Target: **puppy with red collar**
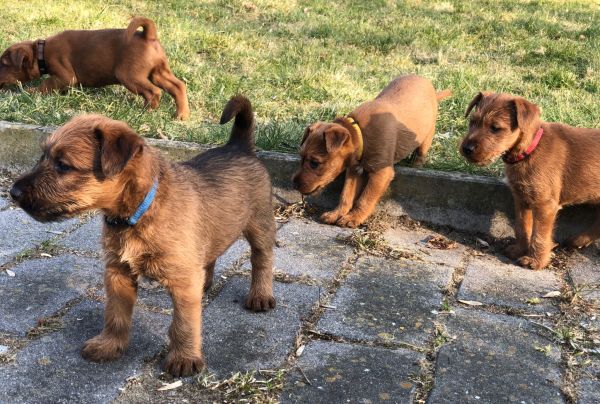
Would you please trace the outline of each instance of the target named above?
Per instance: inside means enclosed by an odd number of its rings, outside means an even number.
[[[538,270],[548,265],[554,245],[553,228],[558,211],[564,206],[578,204],[600,204],[600,130],[571,127],[565,124],[545,122],[541,120],[538,106],[523,98],[505,94],[481,92],[471,100],[465,115],[470,117],[469,130],[461,145],[461,152],[468,161],[477,165],[487,165],[501,156],[505,164],[505,174],[511,189],[515,206],[515,231],[516,243],[507,248],[506,254],[523,266]],[[600,209],[596,221],[585,231],[566,242],[575,247],[587,246],[600,236]]]
[[[346,117],[335,119],[332,123],[318,122],[308,126],[302,139],[300,153],[302,165],[293,177],[293,186],[303,194],[308,195],[317,193],[345,171],[345,181],[339,204],[335,209],[322,215],[320,219],[326,223],[352,228],[362,224],[372,213],[394,176],[393,164],[416,152],[415,165],[422,164],[431,145],[438,111],[438,101],[450,95],[449,90],[437,93],[428,79],[414,75],[399,76],[387,85],[374,100],[362,104]]]

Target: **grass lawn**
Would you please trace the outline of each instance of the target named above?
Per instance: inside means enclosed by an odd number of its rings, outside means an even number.
[[[438,129],[427,167],[438,169],[499,175],[500,164],[479,170],[466,164],[457,152],[457,143],[466,131],[465,107],[477,91],[486,89],[520,94],[541,105],[544,119],[587,127],[600,127],[600,1],[549,1],[482,0],[476,1],[302,0],[104,0],[44,0],[3,0],[0,4],[3,25],[0,34],[0,48],[18,41],[45,37],[65,29],[91,29],[126,27],[131,16],[142,15],[156,20],[161,41],[176,75],[187,83],[192,117],[188,122],[173,121],[174,102],[165,93],[159,111],[144,111],[142,100],[119,86],[97,89],[73,89],[68,94],[46,96],[32,95],[18,90],[0,92],[0,119],[38,124],[59,125],[81,112],[96,112],[126,121],[144,135],[207,143],[222,143],[229,131],[216,124],[226,100],[239,91],[251,99],[258,117],[257,144],[264,149],[294,152],[306,124],[318,119],[329,119],[348,112],[361,102],[371,99],[397,74],[416,73],[430,78],[438,89],[451,88],[455,95],[441,103]]]

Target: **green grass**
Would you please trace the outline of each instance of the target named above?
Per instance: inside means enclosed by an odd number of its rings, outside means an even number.
[[[264,149],[294,152],[306,124],[318,119],[328,119],[347,113],[360,103],[373,98],[396,74],[416,73],[430,78],[438,89],[451,88],[455,96],[441,103],[438,129],[427,167],[439,169],[499,175],[500,164],[479,170],[465,163],[457,152],[457,143],[466,131],[465,107],[478,90],[504,91],[525,96],[542,107],[543,119],[587,127],[600,127],[600,1],[485,1],[299,0],[183,0],[31,1],[5,0],[0,4],[3,26],[0,35],[0,48],[17,41],[45,37],[67,28],[90,29],[126,26],[131,15],[143,15],[156,20],[161,40],[175,74],[188,84],[192,119],[184,123],[173,121],[174,102],[165,94],[158,111],[144,111],[142,101],[119,86],[100,89],[74,89],[67,94],[46,96],[30,95],[19,90],[0,93],[0,119],[57,126],[80,112],[97,112],[126,121],[142,134],[205,143],[223,143],[229,131],[216,125],[224,104],[231,95],[240,92],[251,98],[258,117],[257,144]]]

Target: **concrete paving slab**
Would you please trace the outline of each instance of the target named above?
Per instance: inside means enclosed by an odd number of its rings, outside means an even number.
[[[600,267],[598,264],[600,261],[600,253],[597,247],[593,246],[581,251],[576,251],[569,259],[567,266],[569,273],[573,282],[579,290],[579,295],[586,299],[594,301],[600,301]]]
[[[12,269],[16,276],[10,277],[4,272],[0,273],[0,327],[0,331],[15,333],[23,335],[32,327],[36,325],[38,319],[53,314],[61,308],[70,300],[83,294],[88,287],[95,285],[101,281],[102,266],[99,260],[66,255],[45,259],[38,259],[25,261]]]
[[[101,303],[85,301],[73,308],[63,319],[64,328],[45,335],[33,341],[17,354],[15,363],[0,366],[0,397],[10,398],[10,402],[61,403],[73,402],[98,403],[110,402],[117,397],[127,378],[135,375],[141,368],[143,358],[152,357],[162,349],[166,341],[167,329],[170,322],[169,316],[146,312],[136,311],[134,315],[130,347],[118,361],[107,363],[95,363],[84,360],[79,354],[84,341],[98,334],[102,329],[103,309]]]
[[[281,365],[289,352],[293,349],[296,334],[300,328],[302,319],[309,314],[312,306],[318,300],[318,287],[296,284],[274,283],[274,295],[278,305],[275,309],[265,313],[253,313],[244,308],[244,304],[250,285],[249,278],[234,277],[230,279],[218,296],[205,308],[203,325],[204,351],[209,370],[221,378],[233,372],[274,368]]]
[[[596,378],[597,379],[586,378],[582,380],[578,383],[578,404],[596,404],[600,403],[600,371]]]
[[[558,311],[558,307],[554,305],[556,299],[546,299],[541,297],[549,292],[561,290],[561,284],[555,272],[548,270],[535,271],[503,262],[498,257],[487,255],[482,257],[476,256],[468,263],[463,281],[458,293],[458,299],[478,301],[482,303],[491,304],[523,310],[530,312],[553,312]]]
[[[443,299],[441,290],[451,281],[452,269],[444,265],[425,264],[399,260],[391,260],[375,257],[363,257],[357,262],[355,271],[351,273],[338,290],[331,304],[335,309],[327,310],[316,327],[321,331],[352,339],[403,342],[423,346],[431,335],[435,318],[431,310],[439,310]]]
[[[9,261],[15,257],[18,253],[37,246],[43,242],[57,236],[56,232],[63,232],[75,226],[79,221],[79,219],[73,219],[61,222],[45,223],[37,222],[20,209],[11,209],[0,212],[0,265]]]
[[[7,208],[9,205],[10,207],[10,203],[7,199],[3,198],[0,197],[0,210]]]
[[[415,387],[412,381],[419,372],[419,362],[424,356],[413,351],[401,349],[396,350],[381,348],[342,344],[333,342],[313,341],[307,345],[297,364],[311,384],[307,383],[305,378],[297,369],[289,374],[281,398],[282,403],[315,403],[319,402],[336,403],[341,402],[374,403],[384,402],[397,403],[412,403]]]
[[[433,389],[427,402],[431,404],[438,403],[492,403],[505,402],[528,403],[563,403],[560,391],[560,349],[538,334],[536,329],[525,320],[509,316],[489,313],[483,311],[458,309],[455,315],[449,317],[446,324],[447,332],[451,338],[447,344],[440,348],[436,362],[436,372]],[[549,350],[537,349],[549,346]]]
[[[59,241],[59,245],[63,246],[76,251],[81,251],[97,253],[101,253],[102,248],[101,243],[101,238],[103,222],[103,218],[102,215],[96,215],[87,222],[63,239]]]
[[[291,275],[300,276],[308,276],[316,280],[325,281],[332,279],[340,268],[353,253],[352,249],[342,241],[337,239],[338,236],[347,236],[351,234],[350,230],[334,226],[325,225],[306,219],[292,219],[277,232],[278,247],[275,248],[275,261],[274,266],[275,270]],[[245,262],[244,269],[250,269],[250,262]]]
[[[215,266],[215,281],[222,275],[225,270],[231,269],[236,262],[241,259],[244,254],[249,254],[250,250],[250,246],[246,240],[240,237],[233,245],[232,244],[226,252],[217,259]]]
[[[428,262],[445,264],[451,267],[455,268],[461,265],[466,248],[464,245],[447,238],[438,233],[421,228],[410,230],[400,227],[387,230],[384,234],[384,238],[391,246],[408,251]],[[450,248],[441,249],[432,247],[432,244],[428,244],[428,240],[432,238],[439,238],[439,236],[454,243],[450,244]]]

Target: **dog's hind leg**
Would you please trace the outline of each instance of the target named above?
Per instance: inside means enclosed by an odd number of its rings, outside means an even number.
[[[104,327],[101,333],[85,342],[81,355],[86,359],[97,362],[112,361],[120,357],[128,344],[133,309],[137,296],[137,282],[132,278],[130,269],[123,265],[109,265],[106,269],[104,279],[107,299],[105,304]]]
[[[275,300],[273,296],[272,286],[273,272],[273,250],[275,243],[275,236],[276,230],[272,212],[269,205],[269,211],[255,214],[244,231],[244,235],[251,247],[251,260],[252,270],[250,291],[246,303],[247,308],[254,311],[266,311],[275,307]]]
[[[213,284],[215,261],[214,261],[204,266],[205,273],[204,290],[205,292],[209,290]]]
[[[144,78],[124,76],[117,75],[118,79],[128,90],[137,95],[141,95],[145,100],[145,104],[152,109],[156,109],[159,105],[161,94],[161,90],[151,82],[148,78]]]
[[[586,230],[579,234],[571,237],[565,242],[568,246],[579,248],[585,247],[589,246],[592,242],[600,237],[600,207],[596,207],[596,217],[594,221]]]
[[[160,66],[152,72],[150,79],[155,85],[161,88],[171,95],[174,99],[176,104],[176,118],[178,119],[185,120],[189,118],[189,110],[188,101],[185,84],[174,76],[173,74],[167,66]]]
[[[431,132],[418,147],[415,151],[415,158],[411,165],[419,167],[425,163],[426,157],[431,146],[435,130],[435,125]]]

